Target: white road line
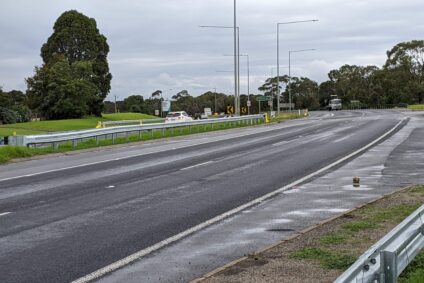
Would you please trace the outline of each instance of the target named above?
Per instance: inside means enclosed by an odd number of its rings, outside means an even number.
[[[162,152],[167,150],[165,149],[161,149],[159,150],[126,156],[94,162],[93,162],[66,167],[49,170],[23,175],[5,178],[0,180],[0,182],[5,181],[13,180],[21,178],[28,177],[36,176],[49,173],[64,171],[65,170],[78,168],[93,165],[110,162],[111,161],[117,161],[140,156],[157,153]],[[185,148],[193,146],[201,145],[215,142],[225,140],[247,136],[258,134],[258,131],[253,133],[236,135],[229,137],[225,138],[219,137],[221,138],[211,139],[207,141],[194,144],[186,145],[181,146],[177,148],[172,148],[172,150]],[[269,128],[259,133],[264,133],[277,130],[274,128]],[[290,125],[286,127],[281,127],[280,129],[290,128],[301,125],[303,124],[296,124],[294,125]],[[310,121],[305,121],[308,122]],[[306,124],[308,123],[303,123]]]
[[[180,171],[182,171],[197,167],[205,165],[212,163],[214,163],[214,161],[209,161],[201,163],[194,165],[190,166],[180,169]]]
[[[289,141],[283,141],[276,143],[272,144],[272,146],[278,146],[283,145],[289,143]]]
[[[0,213],[0,217],[3,216],[10,214],[12,212],[3,212],[5,213]]]
[[[89,282],[125,266],[134,261],[183,238],[187,236],[203,229],[222,220],[242,211],[247,208],[251,207],[260,203],[307,180],[347,160],[371,147],[392,133],[406,118],[401,119],[394,127],[384,134],[370,143],[348,155],[316,171],[293,182],[283,187],[256,199],[208,220],[189,229],[142,250],[139,251],[89,274],[73,281],[70,283],[85,283]]]

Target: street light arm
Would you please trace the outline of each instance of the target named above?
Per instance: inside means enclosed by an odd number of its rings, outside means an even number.
[[[311,19],[313,20],[306,20],[298,21],[282,22],[277,23],[277,25],[291,24],[298,23],[314,22],[318,22],[320,20],[316,19]]]
[[[320,20],[316,19],[313,19],[309,20],[303,20],[297,21],[281,22],[277,23],[277,79],[277,113],[279,116],[280,112],[280,99],[279,80],[279,66],[280,62],[279,57],[279,26],[282,25],[292,24],[301,23],[313,22],[317,22]]]
[[[289,53],[294,53],[303,52],[310,51],[314,51],[317,49],[303,49],[299,50],[289,50]]]

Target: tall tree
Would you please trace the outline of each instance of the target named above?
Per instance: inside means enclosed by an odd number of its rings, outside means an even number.
[[[387,53],[387,60],[384,66],[387,75],[391,78],[391,82],[394,82],[393,86],[397,91],[402,102],[415,103],[422,103],[424,100],[424,40],[412,40],[414,41],[400,43],[395,46],[389,51]]]
[[[318,86],[317,82],[305,77],[298,78],[296,77],[292,77],[291,82],[291,90],[293,103],[295,103],[297,109],[307,108],[314,110],[319,108]]]
[[[105,36],[102,35],[97,28],[96,21],[76,11],[72,10],[63,13],[56,21],[53,28],[54,32],[48,39],[41,49],[41,56],[44,63],[42,67],[36,68],[34,77],[27,79],[28,91],[30,95],[30,105],[42,111],[47,111],[46,104],[46,100],[51,94],[51,82],[46,79],[51,79],[57,82],[57,74],[65,74],[57,69],[66,68],[63,64],[68,64],[75,79],[79,79],[85,81],[75,88],[76,80],[73,88],[56,95],[64,97],[60,101],[64,103],[78,96],[86,105],[82,108],[79,102],[76,109],[72,110],[72,105],[63,105],[67,110],[58,115],[51,112],[42,114],[51,117],[69,118],[78,115],[92,114],[100,117],[103,107],[103,101],[109,92],[112,75],[110,74],[107,60],[107,56],[109,49]],[[84,84],[84,93],[75,93],[72,91],[79,91]],[[81,95],[90,93],[88,97],[81,97]],[[67,76],[67,80],[72,79]],[[56,87],[55,92],[59,91]]]
[[[142,113],[144,110],[144,100],[143,96],[139,95],[132,95],[123,100],[124,101],[127,110],[131,112],[135,112]]]
[[[273,78],[268,78],[263,85],[258,88],[258,90],[264,93],[264,95],[268,96],[275,95],[277,92],[277,86],[278,80],[277,82],[277,77],[271,77]],[[287,85],[289,79],[290,78],[286,75],[279,77],[280,87],[280,94],[282,89],[284,84]]]

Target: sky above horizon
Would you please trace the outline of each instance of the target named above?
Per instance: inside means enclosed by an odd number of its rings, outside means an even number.
[[[233,26],[233,1],[229,0],[132,0],[111,1],[99,0],[42,0],[36,1],[14,0],[1,0],[0,19],[0,84],[4,91],[17,90],[26,91],[25,78],[33,76],[35,66],[41,66],[40,48],[50,35],[55,21],[65,11],[76,10],[96,20],[100,32],[106,36],[110,49],[108,60],[113,79],[111,91],[107,99],[112,101],[115,94],[120,101],[130,95],[143,95],[146,99],[157,89],[162,90],[164,97],[168,98],[185,88],[193,96],[214,90],[230,94],[234,93],[233,57],[223,55],[233,54],[233,34],[231,29],[200,28],[199,25],[212,25]],[[280,76],[288,73],[288,50],[315,49],[316,51],[291,53],[291,76],[307,77],[318,82],[327,81],[329,71],[345,64],[382,66],[386,59],[386,52],[399,42],[423,39],[424,22],[422,18],[424,9],[424,0],[407,0],[401,1],[385,0],[300,0],[296,1],[276,0],[237,0],[237,19],[240,30],[240,53],[250,55],[250,93],[259,93],[258,88],[269,77],[276,74],[277,22],[319,19],[317,23],[305,23],[280,25]],[[241,57],[240,62],[241,93],[247,93],[247,66],[246,57]]]

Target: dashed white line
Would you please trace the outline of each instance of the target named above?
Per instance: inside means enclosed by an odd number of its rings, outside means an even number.
[[[180,169],[180,171],[182,171],[190,169],[197,167],[206,165],[215,162],[213,161],[209,161],[205,162],[197,164],[190,166]]]
[[[242,205],[224,213],[173,236],[128,256],[93,272],[85,276],[75,280],[70,283],[86,283],[96,279],[125,266],[145,256],[170,244],[188,236],[207,227],[244,210],[255,205],[259,204],[265,200],[275,196],[317,175],[322,173],[335,166],[349,159],[371,147],[382,140],[393,132],[405,119],[405,118],[400,121],[391,129],[381,136],[368,144],[359,149],[324,167],[287,185],[279,189]]]
[[[12,212],[3,212],[5,213],[0,213],[0,217],[3,216],[10,214]]]
[[[289,143],[289,141],[283,141],[276,143],[272,144],[272,146],[278,146],[283,145]]]

